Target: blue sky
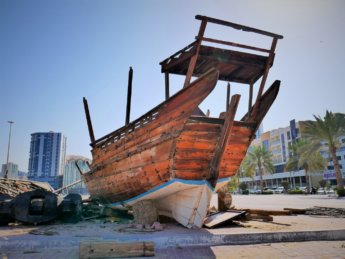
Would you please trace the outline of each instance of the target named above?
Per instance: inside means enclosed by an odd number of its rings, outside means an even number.
[[[161,1],[156,0],[134,1],[82,1],[70,0],[50,1],[0,0],[0,7],[0,154],[0,163],[6,162],[9,126],[7,120],[14,120],[11,144],[10,161],[19,164],[20,170],[27,171],[31,133],[51,131],[62,132],[67,138],[67,154],[90,156],[89,140],[82,102],[84,96],[88,98],[96,139],[122,126],[125,120],[126,92],[129,66],[134,68],[132,107],[131,120],[136,118],[164,100],[164,77],[158,63],[193,41],[198,31],[200,22],[194,19],[195,15],[201,14],[270,31],[285,36],[278,43],[274,65],[270,72],[267,85],[278,79],[282,81],[281,90],[277,99],[264,121],[264,130],[287,126],[291,119],[301,120],[312,119],[312,114],[324,116],[326,109],[336,112],[345,112],[344,100],[345,90],[343,79],[345,72],[345,36],[343,29],[345,22],[345,1],[337,0],[322,1],[314,0],[271,1],[193,0]],[[206,35],[215,35],[234,41],[268,46],[264,38],[252,38],[252,34],[243,37],[236,31],[209,25],[206,30]],[[226,82],[221,82],[206,102],[202,104],[202,109],[211,109],[211,115],[216,116],[224,109],[225,101]],[[243,85],[232,85],[232,93],[239,93],[243,95],[238,117],[244,114],[247,103],[247,87]],[[181,88],[183,79],[178,77],[172,80],[171,93]]]

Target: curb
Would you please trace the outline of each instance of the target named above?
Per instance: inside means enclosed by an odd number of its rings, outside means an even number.
[[[65,248],[79,247],[79,243],[82,241],[108,241],[125,242],[148,241],[153,241],[156,248],[181,247],[204,246],[235,245],[242,245],[266,243],[317,241],[334,241],[345,240],[345,229],[340,230],[310,231],[288,232],[279,232],[239,234],[221,234],[217,235],[213,234],[200,234],[196,233],[190,234],[179,234],[171,236],[160,236],[138,235],[123,237],[117,237],[113,235],[100,238],[89,238],[60,236],[60,237],[26,235],[19,238],[18,237],[8,238],[0,238],[0,251],[12,251],[24,249],[29,250],[56,248],[66,247]]]

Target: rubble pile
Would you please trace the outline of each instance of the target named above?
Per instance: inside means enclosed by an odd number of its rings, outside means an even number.
[[[43,187],[44,183],[40,184],[35,182],[30,181],[20,180],[14,179],[0,178],[0,195],[7,195],[11,198],[13,198],[22,193],[35,190],[38,189],[43,190],[47,190],[49,186],[44,186]]]
[[[345,218],[345,209],[343,208],[339,208],[321,207],[316,207],[312,208],[307,208],[305,214],[308,215],[314,215],[325,216],[341,218]]]

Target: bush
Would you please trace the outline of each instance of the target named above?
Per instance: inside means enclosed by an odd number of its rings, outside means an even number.
[[[304,194],[303,190],[295,189],[293,190],[289,190],[289,192],[287,193],[292,194]]]
[[[248,195],[249,194],[249,190],[244,190],[243,189],[242,194]]]
[[[319,184],[321,188],[325,188],[327,184],[327,182],[323,179],[319,181]]]
[[[337,189],[337,193],[339,197],[345,197],[345,189]]]
[[[268,194],[273,194],[273,191],[264,191],[260,194],[270,195]]]
[[[247,190],[248,188],[247,184],[245,182],[241,182],[239,185],[239,188],[243,191]]]
[[[287,192],[289,188],[289,182],[287,181],[282,181],[281,184],[284,188],[284,191]]]

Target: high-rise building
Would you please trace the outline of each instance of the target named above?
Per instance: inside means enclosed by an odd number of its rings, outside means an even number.
[[[8,164],[2,164],[2,166],[1,177],[5,177],[6,172],[7,170],[7,177],[10,179],[18,179],[18,165],[14,163],[9,162]]]
[[[65,158],[66,148],[66,137],[63,136],[62,133],[48,132],[40,132],[31,134],[30,155],[29,159],[28,176],[28,180],[47,182],[51,184],[55,189],[62,187],[62,179],[63,175]]]
[[[89,165],[87,165],[91,163],[91,160],[87,158],[80,156],[71,155],[66,157],[66,161],[63,179],[63,187],[64,187],[76,182],[81,179],[81,176],[79,171],[76,165],[77,164],[82,173],[85,173],[89,171]],[[67,193],[72,193],[87,194],[87,190],[85,184],[82,182],[72,186],[64,191]]]
[[[303,127],[303,121],[296,122],[295,120],[291,120],[289,126],[268,131],[261,134],[260,138],[254,139],[249,149],[249,150],[254,146],[262,145],[272,153],[272,157],[275,170],[273,174],[265,174],[263,177],[266,187],[276,187],[281,185],[282,181],[286,181],[290,182],[290,187],[293,188],[307,185],[306,184],[306,180],[305,171],[302,169],[295,171],[288,172],[284,169],[286,164],[291,155],[289,147],[294,143],[304,138],[301,128]],[[327,169],[319,172],[313,172],[309,174],[310,179],[313,186],[318,186],[320,180],[324,179],[331,185],[336,185],[335,173],[334,171],[333,160],[331,159],[327,148],[322,148],[320,151],[321,155],[325,157],[329,161],[328,164]],[[338,140],[338,149],[336,154],[344,180],[345,178],[345,136],[341,136]],[[247,182],[252,189],[259,185],[259,177],[257,173],[254,179],[248,178],[243,178],[241,181]]]

